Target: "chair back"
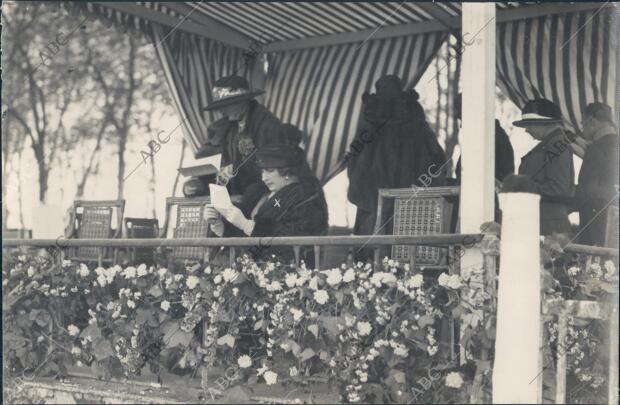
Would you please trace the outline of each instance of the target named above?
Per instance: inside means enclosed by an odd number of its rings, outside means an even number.
[[[134,218],[128,218],[130,217],[124,219],[124,223],[126,232],[126,237],[130,239],[157,238],[159,234],[159,224],[158,219]],[[149,264],[153,263],[153,258],[154,248],[131,248],[131,259],[133,264],[140,264],[142,263]]]
[[[26,229],[8,229],[3,233],[3,238],[8,239],[32,239],[32,230]]]
[[[377,219],[375,227],[375,234],[385,233],[385,229],[389,222],[392,221],[392,234],[413,236],[449,233],[452,216],[458,214],[453,212],[454,204],[449,200],[454,200],[454,196],[458,197],[459,187],[404,188],[400,189],[380,189],[378,198]],[[403,262],[412,262],[416,264],[433,265],[440,265],[447,253],[446,248],[422,246],[414,247],[415,254],[412,258],[410,246],[396,245],[392,247],[391,258]],[[393,213],[391,218],[383,218],[384,207],[389,199],[393,200]]]
[[[177,197],[170,197],[166,199],[166,212],[168,217],[172,208],[176,206],[176,220],[174,224],[172,238],[198,238],[207,237],[208,224],[203,215],[205,205],[210,203],[210,197],[206,197],[195,197],[191,198]],[[203,260],[206,253],[206,248],[198,247],[187,247],[173,247],[171,251],[171,258],[174,260]],[[163,238],[167,237],[168,227],[166,223],[161,236]]]
[[[122,220],[125,204],[125,200],[90,201],[76,200],[74,204],[68,238],[86,239],[117,238],[121,237],[122,227]],[[98,261],[115,262],[116,256],[116,250],[108,248],[88,247],[79,247],[71,249],[69,258],[73,260],[82,261]],[[113,210],[116,210],[116,227],[114,231],[112,228]]]

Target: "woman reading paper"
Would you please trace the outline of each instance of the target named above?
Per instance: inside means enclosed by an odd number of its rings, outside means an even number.
[[[221,237],[243,236],[264,237],[326,235],[328,226],[328,215],[327,206],[322,188],[319,182],[310,171],[301,148],[286,144],[261,147],[256,153],[257,163],[261,170],[262,182],[251,185],[245,192],[239,206],[219,207],[207,206],[204,215],[214,233]],[[292,247],[282,246],[263,246],[252,251],[254,259],[264,259],[273,254],[284,260],[291,260],[295,257]],[[301,257],[307,265],[313,266],[313,248],[302,248]]]

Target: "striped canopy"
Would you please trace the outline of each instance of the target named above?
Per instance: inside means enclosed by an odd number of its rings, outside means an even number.
[[[233,73],[245,75],[267,91],[262,102],[283,121],[295,124],[308,135],[306,150],[309,163],[319,178],[326,181],[340,170],[342,159],[355,133],[363,92],[371,91],[375,81],[384,74],[397,74],[411,87],[415,85],[449,34],[459,35],[460,3],[389,2],[383,3],[282,3],[218,2],[138,3],[76,2],[70,6],[127,30],[145,33],[152,38],[178,111],[183,120],[185,136],[196,153],[203,145],[207,128],[215,116],[201,110],[211,99],[212,84],[219,77]],[[541,96],[557,102],[571,126],[579,126],[581,107],[591,101],[602,101],[614,106],[615,62],[615,36],[610,34],[610,16],[605,3],[573,4],[510,3],[497,3],[497,82],[512,101],[520,107],[530,98]],[[256,73],[262,70],[262,58],[255,58],[248,64],[247,54],[251,48],[266,58],[268,66],[266,77],[258,83]]]

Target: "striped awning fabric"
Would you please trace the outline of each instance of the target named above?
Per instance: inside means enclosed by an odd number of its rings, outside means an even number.
[[[529,100],[542,97],[554,101],[562,110],[566,123],[576,131],[580,126],[583,107],[592,102],[603,102],[614,108],[615,104],[616,59],[615,52],[617,39],[612,30],[612,12],[603,9],[592,11],[548,16],[499,24],[497,36],[497,83],[506,95],[517,105],[521,107]]]
[[[440,32],[368,41],[364,42],[269,54],[269,73],[267,79],[265,105],[285,122],[293,123],[309,135],[309,143],[306,148],[308,162],[319,179],[327,180],[339,171],[341,161],[354,135],[362,104],[361,96],[365,91],[372,92],[375,81],[385,74],[395,74],[411,87],[415,85],[447,36]]]
[[[326,180],[340,168],[339,163],[354,133],[363,91],[369,91],[378,77],[386,73],[396,73],[411,86],[415,84],[441,44],[461,14],[461,3],[385,2],[368,3],[356,2],[311,3],[289,2],[186,2],[86,3],[72,2],[72,6],[126,30],[143,32],[152,37],[180,115],[187,124],[182,126],[195,152],[200,146],[213,116],[200,110],[210,101],[212,82],[221,76],[237,71],[252,40],[268,42],[265,52],[269,62],[264,103],[285,122],[295,123],[310,136],[307,150],[309,162],[320,178]],[[580,110],[587,102],[602,101],[614,106],[615,62],[615,37],[611,35],[610,14],[600,6],[589,11],[564,13],[578,6],[556,7],[554,12],[542,17],[511,19],[501,17],[535,2],[496,2],[498,11],[497,56],[497,82],[512,101],[521,106],[529,99],[539,96],[552,100],[560,106],[570,126],[577,127],[580,122]],[[323,39],[355,32],[368,33],[368,41],[351,40],[333,44]],[[223,44],[202,35],[214,26],[221,27],[232,40]],[[387,36],[375,35],[377,29],[407,27],[399,35]],[[433,24],[424,33],[412,34],[409,29],[416,24]],[[302,40],[303,46],[278,48],[270,52],[270,45],[288,44]],[[546,8],[555,6],[539,4],[531,7]]]

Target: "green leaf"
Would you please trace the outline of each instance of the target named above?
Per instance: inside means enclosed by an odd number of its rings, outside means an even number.
[[[430,316],[426,315],[424,315],[417,321],[419,326],[422,328],[428,325],[433,325],[434,323],[434,318]]]
[[[344,294],[342,290],[340,290],[336,292],[334,296],[338,304],[342,305],[344,296]]]
[[[166,343],[166,347],[175,347],[179,345],[186,347],[191,341],[193,337],[193,333],[184,332],[177,321],[170,321],[163,324],[162,329],[164,332],[164,342]]]
[[[301,348],[297,343],[292,340],[289,339],[283,342],[283,343],[288,345],[289,346],[289,350],[285,350],[285,352],[292,351],[295,356],[296,356],[301,352]]]
[[[95,324],[91,324],[81,331],[83,332],[80,333],[80,337],[85,338],[89,336],[90,336],[91,340],[94,342],[102,336],[100,328]]]
[[[254,330],[258,330],[262,328],[263,324],[263,320],[262,319],[258,321],[257,321],[254,326]]]
[[[94,354],[98,360],[102,360],[110,356],[115,356],[115,353],[109,341],[101,337],[93,342]]]
[[[136,311],[136,324],[141,325],[147,323],[151,326],[157,326],[160,324],[155,317],[154,310],[150,308],[138,308]]]
[[[405,373],[399,370],[392,369],[390,372],[390,374],[394,379],[397,383],[401,384],[405,384],[406,380]]]
[[[466,314],[466,309],[461,305],[459,303],[459,305],[455,307],[452,311],[452,317],[455,318],[460,318],[465,312]]]
[[[319,358],[323,361],[328,361],[326,360],[330,359],[329,353],[325,351],[320,351],[319,354]]]
[[[232,335],[228,334],[218,338],[217,343],[219,345],[225,345],[225,344],[231,347],[232,348],[234,347],[235,339]]]
[[[307,348],[302,352],[300,353],[298,357],[302,362],[307,360],[313,357],[316,353],[311,348]]]
[[[333,339],[337,339],[340,334],[340,331],[337,325],[340,324],[345,324],[344,317],[336,317],[320,316],[319,321],[326,330],[329,336]]]
[[[313,324],[313,325],[308,326],[308,330],[318,339],[319,335],[319,327],[317,324]]]
[[[148,294],[152,295],[153,297],[157,298],[163,295],[163,292],[161,288],[158,284],[156,284],[152,286],[147,293]]]
[[[32,309],[29,315],[29,319],[32,321],[36,322],[40,327],[43,327],[49,324],[51,320],[51,316],[48,311],[41,309]]]

